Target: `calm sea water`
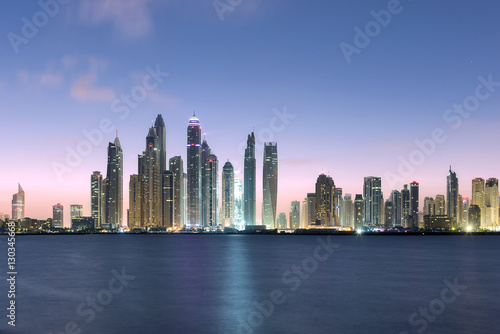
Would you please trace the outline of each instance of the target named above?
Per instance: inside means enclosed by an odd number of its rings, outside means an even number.
[[[402,333],[500,333],[500,238],[484,236],[329,236],[199,235],[83,235],[79,236],[17,236],[17,325],[14,331],[6,322],[7,286],[2,278],[0,300],[3,311],[0,327],[2,333],[105,333]],[[6,237],[0,237],[1,253],[6,254]],[[325,245],[334,243],[336,248]]]

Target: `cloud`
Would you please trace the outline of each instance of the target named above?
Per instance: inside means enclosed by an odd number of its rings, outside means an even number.
[[[17,76],[19,81],[22,85],[27,86],[34,87],[51,88],[59,86],[63,83],[64,79],[62,75],[56,71],[48,70],[44,72],[40,73],[33,73],[27,70],[23,69],[23,70],[18,71]]]
[[[115,98],[115,93],[113,89],[106,87],[95,87],[95,83],[97,76],[95,71],[90,72],[78,78],[73,85],[71,91],[71,97],[72,97],[78,100],[91,100],[110,101]]]
[[[83,0],[80,2],[79,15],[81,20],[92,25],[97,25],[107,21],[111,21],[117,31],[125,38],[137,38],[145,35],[152,29],[152,20],[148,6],[149,0]]]

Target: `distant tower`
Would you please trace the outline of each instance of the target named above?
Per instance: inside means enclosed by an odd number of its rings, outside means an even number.
[[[247,146],[245,150],[244,167],[244,183],[243,187],[244,195],[243,197],[244,201],[244,220],[246,225],[256,225],[256,170],[255,147],[255,136],[253,132],[248,136],[247,141]]]
[[[357,194],[355,195],[354,208],[354,219],[355,227],[356,229],[365,227],[364,226],[364,200],[362,194]]]
[[[241,178],[235,177],[234,184],[234,223],[235,227],[240,228],[245,224],[244,220],[244,216],[243,212],[244,208],[243,191],[243,187]],[[236,171],[235,174],[236,176]]]
[[[107,177],[106,190],[106,218],[105,222],[109,227],[111,229],[117,229],[122,225],[123,205],[123,152],[117,135],[113,144],[109,142],[108,149]]]
[[[13,195],[12,204],[12,220],[17,220],[25,218],[25,194],[23,188],[18,183],[18,193],[17,193]]]
[[[307,210],[308,208],[307,217],[307,222],[306,226],[313,225],[317,224],[316,223],[316,193],[307,193],[307,198],[306,196],[307,204]]]
[[[287,220],[286,215],[285,213],[280,213],[277,219],[277,228],[280,229],[286,229],[288,228],[287,224]]]
[[[70,205],[70,217],[72,223],[73,221],[73,219],[77,219],[82,217],[83,215],[83,205],[73,204],[74,205]]]
[[[446,200],[448,209],[447,213],[453,227],[457,227],[459,222],[458,223],[459,213],[458,206],[459,184],[458,179],[455,172],[451,170],[451,165],[450,167],[449,173],[447,177],[447,196]]]
[[[343,198],[342,196],[343,192],[342,188],[338,187],[336,187],[334,191],[334,226],[341,226],[341,224],[340,220],[342,215],[343,207]]]
[[[344,198],[343,199],[342,220],[342,224],[340,224],[344,227],[353,227],[353,202],[351,194],[345,194]]]
[[[160,167],[160,171],[163,172],[163,171],[167,170],[166,159],[166,130],[164,121],[161,114],[158,114],[154,124],[155,130],[158,137],[159,145]]]
[[[333,226],[335,220],[334,203],[335,187],[333,179],[331,177],[324,174],[320,174],[317,180],[316,185],[316,224],[323,226]]]
[[[95,224],[96,229],[101,226],[102,208],[102,174],[98,171],[94,171],[91,177],[91,217],[94,218]]]
[[[485,180],[481,178],[476,178],[472,180],[472,197],[471,204],[473,205],[477,205],[479,208],[481,212],[481,227],[486,227],[485,222]],[[478,210],[475,207],[473,210],[473,214],[475,214],[474,210]]]
[[[413,228],[418,228],[419,222],[418,216],[419,210],[419,183],[414,181],[415,182],[410,183],[410,211],[411,223]]]
[[[144,227],[143,213],[143,209],[144,204],[143,197],[144,192],[143,189],[144,182],[143,181],[143,175],[136,175],[130,175],[129,190],[129,204],[128,227],[131,229],[136,228],[140,228]]]
[[[393,227],[394,217],[393,218],[394,213],[394,209],[393,202],[389,200],[385,202],[385,208],[384,213],[385,211],[385,218],[384,216],[385,222],[385,228],[391,228]]]
[[[366,226],[381,226],[382,222],[382,202],[381,181],[381,177],[364,177],[364,222]]]
[[[184,182],[183,161],[181,156],[175,156],[169,159],[169,170],[173,173],[174,179],[174,226],[178,228],[182,228],[184,224],[184,218],[185,214],[184,201],[185,193]]]
[[[235,208],[235,193],[234,189],[235,185],[234,169],[232,164],[228,161],[223,165],[222,182],[222,206],[220,218],[220,223],[225,227],[234,227],[233,222],[234,218]]]
[[[289,225],[292,230],[297,230],[300,226],[300,202],[298,201],[292,201],[291,204],[289,216]]]
[[[151,127],[146,138],[146,148],[143,155],[139,156],[140,171],[139,174],[143,176],[143,220],[145,225],[149,228],[162,226],[162,216],[163,212],[162,207],[162,174],[160,166],[160,149],[159,138],[154,127]]]
[[[446,216],[446,205],[445,196],[443,195],[436,195],[435,199],[436,205],[436,215]]]
[[[425,197],[424,202],[424,215],[428,215],[432,216],[436,215],[436,201],[431,197]]]
[[[495,229],[498,227],[499,217],[499,196],[498,179],[495,178],[491,178],[486,181],[485,188],[485,225],[490,228]]]
[[[201,148],[201,173],[202,177],[201,186],[201,224],[205,227],[217,227],[218,223],[218,161],[216,156],[212,152],[206,140],[204,138]]]
[[[161,198],[161,208],[162,209],[160,226],[164,228],[172,228],[174,225],[175,210],[174,201],[174,176],[173,172],[167,170],[163,172],[161,178],[162,191]]]
[[[404,187],[401,192],[401,204],[402,214],[401,225],[405,227],[410,227],[411,214],[410,211],[410,204],[411,200],[410,191],[407,184],[405,184]]]
[[[275,228],[277,204],[278,176],[278,168],[277,145],[276,143],[264,143],[263,181],[263,193],[262,216],[262,224],[268,226],[268,228]]]
[[[53,224],[54,228],[64,228],[64,218],[63,220],[64,214],[63,205],[59,203],[53,206]]]
[[[393,206],[393,219],[392,226],[401,226],[402,224],[401,220],[402,214],[402,205],[401,192],[397,191],[398,190],[393,190],[391,193],[390,201],[392,202]]]
[[[201,196],[201,128],[199,119],[194,114],[189,121],[187,129],[187,223],[189,227],[200,227]]]

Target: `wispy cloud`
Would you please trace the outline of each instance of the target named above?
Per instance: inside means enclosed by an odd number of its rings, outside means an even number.
[[[92,71],[78,78],[73,85],[71,91],[71,97],[72,97],[78,100],[91,100],[110,101],[115,98],[115,92],[113,89],[106,87],[96,87],[95,84],[97,77],[96,71]]]
[[[80,2],[79,15],[81,20],[87,23],[95,25],[100,24],[107,21],[111,21],[115,29],[119,32],[122,37],[129,38],[136,38],[146,35],[152,28],[152,21],[148,5],[150,0],[83,0]]]

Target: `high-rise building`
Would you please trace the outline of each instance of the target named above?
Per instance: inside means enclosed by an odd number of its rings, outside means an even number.
[[[479,205],[472,204],[469,208],[468,217],[469,223],[468,227],[469,226],[474,230],[481,228],[481,220],[482,222],[481,215],[481,210],[479,206]]]
[[[393,202],[389,200],[385,202],[385,211],[384,209],[385,214],[384,216],[385,222],[385,228],[389,228],[393,227],[394,217],[393,218],[394,213],[394,209]]]
[[[341,225],[344,227],[354,227],[353,216],[353,202],[351,194],[345,194],[343,201],[342,218]]]
[[[169,170],[173,173],[174,181],[174,219],[173,226],[177,228],[182,228],[184,224],[185,209],[184,204],[185,191],[184,182],[183,161],[181,156],[175,156],[169,159]]]
[[[109,227],[111,229],[117,229],[122,225],[123,205],[123,152],[117,135],[113,143],[109,143],[108,148],[107,176],[105,202],[106,200],[105,213],[106,217],[105,222]]]
[[[142,176],[143,184],[143,193],[142,197],[143,201],[143,215],[142,219],[146,228],[151,228],[159,227],[163,225],[162,191],[162,173],[160,167],[160,149],[159,138],[154,127],[151,127],[146,138],[146,148],[142,155],[139,156],[139,175]]]
[[[419,211],[419,183],[414,181],[414,182],[410,183],[410,213],[411,227],[416,228],[414,227],[418,227],[419,223],[418,215]]]
[[[55,205],[53,205],[53,227],[56,228],[64,228],[64,212],[63,205],[59,203]]]
[[[402,216],[402,220],[401,222],[403,227],[411,227],[410,216],[411,216],[410,205],[411,200],[410,191],[407,184],[405,184],[401,192],[401,200]]]
[[[364,224],[367,226],[380,226],[383,224],[382,219],[382,202],[381,181],[381,177],[365,177],[364,180]]]
[[[308,226],[316,224],[316,193],[308,193],[306,198],[307,202],[307,210],[308,208],[307,217],[307,225],[305,226]]]
[[[308,213],[307,197],[302,202],[301,208],[300,223],[300,228],[302,228],[307,227]]]
[[[398,190],[393,190],[391,193],[390,201],[392,202],[393,208],[393,217],[392,226],[402,226],[402,199],[401,192],[397,191]]]
[[[472,197],[471,204],[473,205],[477,205],[479,208],[482,214],[481,215],[481,227],[485,226],[485,180],[479,177],[472,180]]]
[[[341,220],[343,208],[343,192],[342,188],[336,187],[334,191],[334,226],[342,226],[341,224]]]
[[[436,195],[435,199],[436,205],[436,215],[444,216],[447,214],[446,211],[446,205],[445,196],[443,195]]]
[[[357,194],[355,195],[354,208],[354,216],[355,228],[358,229],[362,228],[365,226],[364,219],[364,200],[362,194]]]
[[[13,195],[12,204],[12,218],[13,220],[17,220],[24,219],[25,217],[25,194],[23,188],[18,183],[18,193],[17,193]]]
[[[246,225],[256,225],[256,170],[255,147],[255,136],[253,131],[250,136],[248,134],[247,142],[247,146],[245,150],[244,167],[244,183],[243,187],[244,195],[244,220]]]
[[[319,176],[316,183],[316,225],[327,226],[334,226],[335,220],[334,204],[335,200],[335,187],[333,179],[329,176],[322,173]]]
[[[159,155],[160,171],[162,172],[166,170],[167,170],[166,159],[166,130],[164,121],[161,114],[158,114],[154,124],[155,131],[158,137],[158,141],[159,145],[158,147],[159,151]]]
[[[291,229],[294,230],[300,228],[300,202],[298,201],[292,201],[291,204],[289,216],[289,224]]]
[[[263,191],[262,214],[262,225],[265,225],[269,228],[273,229],[275,227],[277,204],[278,176],[278,168],[277,145],[276,143],[264,143],[263,181]]]
[[[208,166],[208,159],[211,154],[211,150],[205,138],[204,137],[201,147],[201,205],[200,220],[201,226],[205,227],[209,227],[210,217],[210,208],[209,210],[210,202],[210,185],[209,183],[211,170]]]
[[[222,180],[222,207],[220,217],[220,224],[224,227],[234,227],[235,203],[235,182],[234,169],[232,164],[228,161],[223,165]]]
[[[436,216],[436,201],[431,197],[425,197],[424,202],[424,215]]]
[[[130,175],[129,190],[129,203],[128,226],[131,229],[136,228],[140,228],[144,227],[143,220],[143,184],[144,184],[142,175],[136,175]]]
[[[187,223],[189,227],[200,227],[201,193],[201,127],[199,119],[194,114],[189,121],[187,129]]]
[[[447,196],[446,200],[447,206],[447,214],[451,221],[452,227],[457,227],[459,222],[458,220],[459,216],[459,210],[458,206],[459,206],[458,200],[459,190],[459,184],[458,179],[455,172],[451,170],[451,165],[450,168],[449,173],[447,177]]]
[[[277,228],[280,229],[287,229],[287,220],[286,215],[285,213],[281,213],[278,215],[277,222]]]
[[[484,211],[485,219],[485,223],[486,227],[491,228],[497,228],[499,220],[499,196],[498,179],[494,178],[489,178],[485,184],[485,213]]]
[[[245,224],[243,210],[244,212],[243,187],[241,178],[235,176],[234,185],[234,227],[242,229]],[[235,174],[236,176],[236,171]]]
[[[101,223],[102,213],[102,176],[100,171],[94,171],[91,177],[91,216],[94,220],[96,227],[100,227]]]
[[[204,227],[217,228],[219,224],[218,215],[218,160],[215,154],[210,154],[207,159],[206,163],[204,165],[204,179],[206,179],[207,188],[207,192],[204,196],[204,213],[206,213],[206,220],[204,223]]]
[[[72,222],[75,219],[81,218],[83,215],[83,205],[75,204],[71,205],[70,206],[70,218]]]
[[[462,221],[462,226],[467,226],[469,225],[468,214],[470,206],[470,199],[467,197],[462,197],[462,218],[461,223]]]
[[[172,171],[166,170],[162,172],[162,184],[161,211],[162,209],[160,226],[169,229],[174,227],[175,208],[174,201],[174,175]]]

